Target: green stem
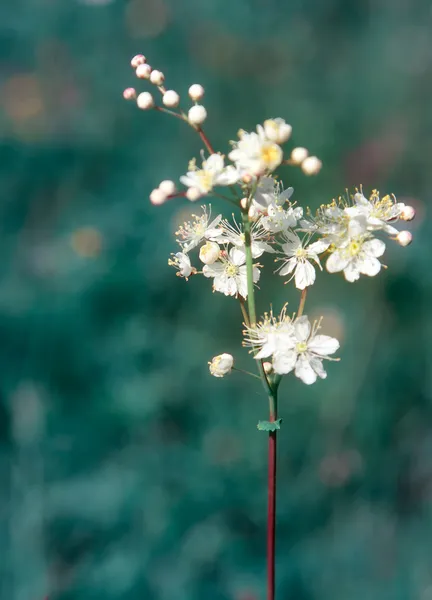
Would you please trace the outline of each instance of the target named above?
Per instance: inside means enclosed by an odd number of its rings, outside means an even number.
[[[277,435],[277,431],[269,432],[268,445],[268,502],[267,525],[267,600],[275,600],[275,548],[276,526],[276,477]],[[269,403],[270,421],[275,421],[277,418],[277,389],[269,397]]]

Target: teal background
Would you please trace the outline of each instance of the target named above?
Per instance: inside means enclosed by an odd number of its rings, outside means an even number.
[[[248,131],[268,117],[281,116],[294,125],[293,144],[304,145],[323,160],[324,170],[314,179],[288,168],[281,176],[300,204],[319,205],[357,184],[390,192],[417,208],[418,218],[409,226],[416,239],[408,249],[389,243],[384,273],[351,285],[338,276],[319,275],[306,306],[310,316],[325,315],[324,331],[341,339],[340,363],[330,363],[328,379],[308,388],[292,376],[282,383],[280,409],[284,422],[279,445],[277,576],[279,600],[432,600],[432,455],[430,226],[427,217],[431,196],[431,3],[423,0],[198,0],[13,0],[0,4],[0,191],[0,341],[0,598],[7,600],[139,600],[262,600],[265,596],[266,436],[255,428],[268,411],[259,383],[236,373],[220,381],[209,377],[206,360],[225,350],[236,355],[238,367],[253,368],[241,342],[240,312],[235,300],[211,293],[209,280],[179,280],[166,260],[175,247],[173,232],[193,207],[181,199],[155,209],[147,196],[162,178],[177,178],[200,149],[199,139],[181,123],[162,115],[144,113],[122,99],[122,90],[129,85],[149,89],[135,78],[128,61],[142,51],[184,97],[191,82],[206,86],[207,130],[215,146],[225,152],[240,126]],[[295,310],[298,292],[272,275],[269,263],[257,297],[259,312],[288,303]],[[212,210],[226,209],[215,201]]]

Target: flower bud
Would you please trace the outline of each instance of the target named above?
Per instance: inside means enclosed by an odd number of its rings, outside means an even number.
[[[218,260],[221,251],[219,245],[215,242],[209,241],[200,248],[199,257],[201,261],[205,264],[209,265],[214,263]]]
[[[211,362],[208,363],[210,372],[212,376],[218,377],[222,377],[231,372],[233,366],[234,360],[232,354],[224,353],[213,358]]]
[[[204,96],[205,91],[204,90],[203,86],[199,84],[194,84],[192,85],[191,85],[188,91],[189,97],[194,101],[200,101]]]
[[[152,95],[148,92],[143,92],[138,96],[137,100],[137,104],[140,109],[147,110],[152,109],[154,106],[154,100]]]
[[[292,126],[286,123],[283,119],[279,118],[275,119],[266,120],[263,125],[265,135],[269,140],[279,144],[285,143],[290,137],[292,132]]]
[[[161,71],[157,70],[153,70],[150,75],[150,79],[151,83],[156,84],[154,85],[160,86],[162,85],[165,79],[164,75]]]
[[[318,174],[322,166],[322,162],[315,156],[309,156],[301,163],[301,168],[305,174],[309,176]]]
[[[194,187],[189,187],[187,191],[186,192],[186,198],[191,201],[197,201],[202,195],[201,191],[198,188]]]
[[[405,247],[411,244],[413,236],[412,235],[409,231],[406,230],[399,232],[396,237],[396,239],[397,243],[403,247]]]
[[[249,198],[245,197],[241,199],[240,204],[241,208],[246,209],[248,203],[248,199]]]
[[[176,186],[173,180],[164,180],[159,184],[159,189],[161,190],[168,196],[175,194],[176,190]]]
[[[245,173],[242,177],[242,179],[243,183],[248,184],[252,182],[253,178],[249,173]]]
[[[307,149],[303,147],[297,147],[292,150],[291,155],[291,159],[293,163],[299,165],[307,158],[309,153]]]
[[[150,202],[154,205],[159,205],[163,204],[166,200],[167,199],[167,195],[164,191],[159,188],[157,188],[152,191],[150,195]]]
[[[401,213],[400,218],[405,221],[409,221],[413,220],[416,214],[414,207],[407,205],[405,205]]]
[[[204,106],[200,105],[195,105],[189,109],[188,114],[188,119],[191,124],[196,125],[200,125],[206,120],[207,116],[207,112]]]
[[[173,90],[169,90],[164,93],[163,98],[163,103],[166,107],[170,108],[174,108],[177,107],[180,101],[180,97],[179,97],[178,93]]]
[[[136,71],[136,75],[138,78],[145,79],[149,79],[151,74],[152,70],[151,66],[147,64],[141,64],[137,67]]]
[[[130,87],[128,88],[126,88],[123,92],[123,96],[125,100],[132,100],[136,99],[136,91],[134,88]]]
[[[264,372],[267,374],[269,374],[273,371],[273,367],[271,363],[269,362],[264,362],[263,365]]]
[[[144,55],[140,54],[139,54],[137,55],[136,55],[132,58],[131,63],[132,68],[136,69],[139,65],[146,63],[146,58]]]

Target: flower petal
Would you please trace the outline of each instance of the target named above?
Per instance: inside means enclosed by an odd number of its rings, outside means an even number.
[[[281,269],[280,268],[279,274],[280,276],[284,276],[290,274],[295,268],[297,264],[297,260],[295,257],[291,257]]]
[[[335,338],[325,335],[315,335],[308,343],[308,350],[322,356],[326,356],[332,354],[338,350],[340,346],[339,341]]]
[[[339,272],[345,269],[349,263],[349,258],[342,256],[342,254],[336,250],[336,251],[331,254],[327,260],[326,264],[326,268],[328,272],[332,273]]]
[[[297,338],[299,342],[306,341],[310,334],[311,328],[309,320],[307,316],[298,317],[294,322],[295,333]]]
[[[357,265],[357,261],[352,261],[352,262],[348,264],[344,270],[344,275],[346,280],[350,282],[354,282],[360,278],[360,272]]]
[[[316,275],[314,267],[308,261],[304,261],[306,262],[298,263],[295,272],[295,284],[298,289],[303,290],[307,287],[313,285]]]
[[[273,360],[273,368],[275,373],[282,375],[287,374],[293,370],[296,364],[297,353],[293,350],[289,350],[284,352],[278,352],[274,355]]]
[[[364,243],[362,248],[365,253],[370,256],[377,258],[383,255],[385,251],[386,246],[384,242],[378,239],[373,239],[365,242]]]
[[[327,373],[323,367],[322,362],[322,360],[316,357],[311,357],[309,362],[311,366],[315,372],[320,378],[324,379],[327,377]]]
[[[304,383],[308,385],[312,384],[316,381],[317,377],[316,373],[313,369],[307,358],[304,356],[300,356],[297,361],[295,369],[295,373],[296,377],[300,378]]]
[[[236,247],[234,247],[230,249],[229,254],[229,259],[234,265],[239,266],[244,265],[246,257],[245,255],[245,251]]]
[[[381,264],[377,258],[365,256],[363,260],[358,261],[358,268],[360,272],[365,275],[371,276],[371,277],[376,275],[380,272],[381,268]]]

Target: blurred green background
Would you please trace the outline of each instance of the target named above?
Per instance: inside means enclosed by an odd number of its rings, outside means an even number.
[[[282,384],[280,410],[284,422],[279,447],[277,573],[279,600],[432,600],[432,456],[430,224],[425,221],[431,197],[432,8],[427,0],[3,0],[0,6],[1,148],[0,413],[0,598],[6,600],[141,600],[260,600],[265,597],[266,435],[256,430],[256,421],[267,417],[267,407],[259,383],[235,373],[222,381],[210,377],[206,362],[218,352],[233,352],[240,367],[252,368],[247,353],[241,349],[240,313],[236,301],[210,291],[211,282],[196,277],[187,283],[175,277],[166,260],[175,247],[173,232],[193,206],[180,200],[155,209],[147,194],[164,178],[177,178],[200,149],[198,138],[181,123],[162,115],[144,113],[121,98],[124,87],[149,88],[136,80],[128,62],[139,51],[166,74],[169,86],[185,95],[191,82],[206,86],[207,130],[215,146],[225,152],[240,126],[247,130],[269,117],[282,116],[294,126],[293,144],[306,146],[323,160],[324,168],[315,179],[288,168],[281,178],[295,189],[294,200],[315,207],[357,184],[391,193],[416,207],[418,216],[410,228],[416,239],[407,250],[390,243],[386,257],[389,270],[350,285],[340,277],[321,274],[308,299],[307,313],[325,316],[325,331],[341,339],[341,362],[329,365],[329,378],[309,388],[291,376]],[[259,312],[288,301],[294,311],[299,295],[266,270],[258,297]]]

